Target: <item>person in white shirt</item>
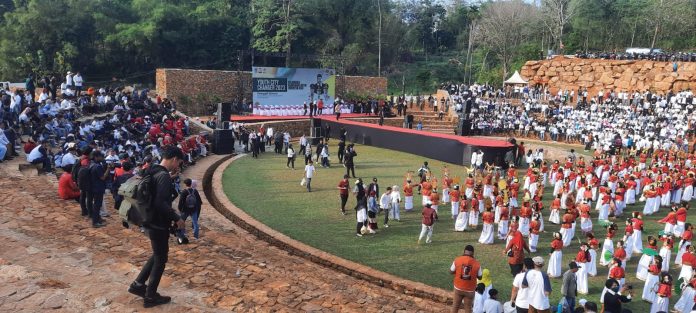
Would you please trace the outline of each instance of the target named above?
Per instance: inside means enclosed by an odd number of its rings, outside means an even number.
[[[392,197],[391,198],[392,187],[387,187],[385,193],[382,194],[379,201],[381,209],[384,210],[385,214],[384,221],[384,227],[386,228],[390,227],[388,225],[389,217],[389,213],[391,209]]]
[[[543,271],[544,261],[543,257],[537,256],[532,259],[534,263],[534,269],[527,272],[527,276],[523,282],[523,286],[526,285],[528,289],[528,293],[529,313],[546,313],[550,312],[550,304],[549,300],[550,290],[550,286],[546,286],[548,279]]]
[[[65,85],[66,89],[70,89],[74,86],[73,73],[70,71],[68,71],[65,80],[66,78]]]
[[[63,156],[61,162],[62,167],[75,164],[77,160],[75,156],[76,150],[74,143],[71,145],[69,145],[68,151]]]
[[[392,185],[391,196],[391,209],[389,212],[390,218],[400,222],[400,207],[399,207],[401,200],[401,196],[399,192],[399,186],[395,185],[393,187]]]
[[[528,272],[534,268],[534,264],[531,258],[524,258],[524,270],[516,275],[513,280],[513,286],[510,300],[512,307],[515,307],[517,312],[521,313],[523,312],[527,312],[529,307],[528,293],[529,289],[523,286],[523,282]]]
[[[315,168],[312,160],[309,160],[309,163],[305,166],[305,170],[304,175],[305,173],[306,187],[308,192],[311,192],[311,181],[315,173]]]
[[[473,153],[471,159],[471,164],[473,168],[474,166],[474,174],[475,174],[477,170],[483,170],[483,157],[484,153],[479,148],[477,151]]]
[[[81,94],[83,83],[83,79],[79,71],[74,75],[73,80],[75,88],[75,94],[79,96]]]
[[[305,135],[303,134],[300,139],[300,149],[299,153],[302,154],[304,154],[307,144],[307,139]]]
[[[288,147],[287,152],[287,158],[288,158],[287,162],[286,167],[290,168],[290,165],[292,165],[292,169],[294,170],[295,152],[293,147],[291,143]]]
[[[484,313],[504,313],[503,307],[501,303],[497,300],[498,292],[496,289],[490,289],[488,292],[489,296],[488,297],[484,302],[483,309]]]

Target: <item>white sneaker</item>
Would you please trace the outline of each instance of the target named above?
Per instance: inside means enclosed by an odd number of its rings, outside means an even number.
[[[358,237],[362,237],[363,235],[359,233],[357,233],[356,236]]]
[[[384,227],[387,228],[390,226],[388,224],[384,224]]]

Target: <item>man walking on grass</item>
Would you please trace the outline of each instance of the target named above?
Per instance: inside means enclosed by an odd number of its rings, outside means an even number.
[[[421,232],[419,236],[418,243],[419,245],[424,236],[426,239],[426,243],[432,243],[432,235],[434,223],[438,218],[438,216],[435,210],[431,208],[431,204],[429,203],[424,206],[422,213],[422,227]]]

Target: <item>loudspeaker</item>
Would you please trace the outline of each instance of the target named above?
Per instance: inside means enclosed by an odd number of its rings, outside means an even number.
[[[470,136],[472,133],[472,128],[471,130],[472,124],[472,123],[471,119],[462,119],[460,125],[461,123],[461,128],[460,135],[463,136]]]
[[[214,130],[213,141],[213,153],[221,155],[224,154],[230,154],[234,152],[234,139],[233,130],[220,129]]]
[[[229,121],[233,111],[233,104],[231,103],[218,103],[218,121],[222,122],[223,121]]]

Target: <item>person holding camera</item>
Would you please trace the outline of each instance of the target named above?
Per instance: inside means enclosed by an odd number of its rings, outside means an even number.
[[[616,279],[610,277],[605,283],[606,292],[603,296],[602,301],[602,307],[601,312],[610,313],[620,313],[624,312],[622,308],[622,304],[630,302],[632,299],[632,286],[626,285],[620,288],[619,283]]]
[[[184,160],[183,152],[178,148],[171,145],[162,149],[162,160],[159,165],[153,165],[148,168],[146,175],[152,175],[151,206],[148,211],[152,214],[151,221],[143,225],[150,240],[153,253],[143,267],[139,275],[129,287],[128,292],[144,298],[144,307],[148,308],[171,302],[171,297],[160,295],[157,290],[168,259],[170,229],[173,224],[179,229],[184,229],[184,222],[176,211],[172,208],[173,194],[172,176],[176,176]],[[148,284],[145,283],[149,279]]]

